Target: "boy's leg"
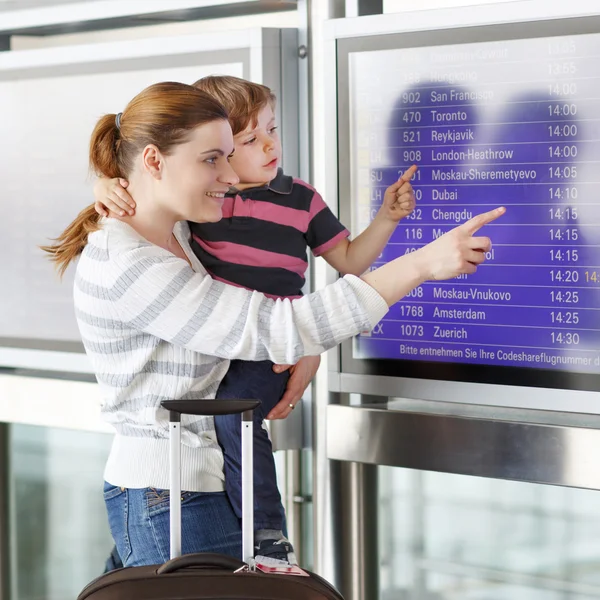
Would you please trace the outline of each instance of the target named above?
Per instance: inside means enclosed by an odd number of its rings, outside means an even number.
[[[283,517],[280,509],[281,503],[281,497],[277,486],[275,465],[273,457],[271,443],[259,417],[255,417],[253,437],[254,453],[253,459],[254,465],[254,530],[264,529],[283,530]],[[215,417],[215,428],[218,440],[223,449],[225,461],[225,487],[237,517],[242,518],[242,507],[241,446],[240,441],[241,419],[240,415],[226,415]]]
[[[278,401],[285,390],[289,376],[288,372],[277,374],[272,371],[273,362],[268,361],[250,362],[233,360],[231,365],[217,392],[217,399],[253,398],[261,400],[261,405],[254,413],[253,431],[254,435],[254,469],[255,529],[282,529],[282,513],[281,498],[277,487],[275,466],[270,439],[263,425],[264,418]],[[215,417],[216,438],[224,451],[226,488],[236,514],[241,518],[241,415],[225,415]]]
[[[118,553],[116,545],[113,547],[109,556],[105,563],[104,575],[105,574],[112,571],[118,569],[123,568],[122,562]]]
[[[289,378],[289,372],[277,374],[272,371],[273,362],[268,361],[254,362],[232,361],[230,368],[217,393],[217,398],[255,398],[261,400],[261,406],[254,413],[254,465],[255,515],[254,524],[256,539],[261,551],[286,560],[295,561],[292,547],[283,536],[284,514],[279,491],[277,486],[276,473],[271,443],[264,425],[264,418],[277,403],[283,394]],[[241,415],[215,416],[215,428],[218,440],[223,450],[225,463],[225,484],[228,495],[237,515],[241,518]]]

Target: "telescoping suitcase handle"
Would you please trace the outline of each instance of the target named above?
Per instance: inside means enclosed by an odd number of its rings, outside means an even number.
[[[195,400],[168,400],[160,403],[169,412],[170,468],[170,559],[181,557],[181,438],[180,419],[182,414],[205,416],[213,416],[242,413],[241,437],[242,463],[242,559],[249,565],[253,564],[254,551],[253,460],[253,411],[260,405],[260,401],[252,399],[212,400],[193,399]]]

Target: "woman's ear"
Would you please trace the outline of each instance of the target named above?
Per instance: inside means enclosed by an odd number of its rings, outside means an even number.
[[[162,179],[162,172],[164,167],[162,154],[156,146],[152,144],[150,144],[144,148],[142,155],[142,161],[144,170],[150,174],[154,178],[158,180]]]

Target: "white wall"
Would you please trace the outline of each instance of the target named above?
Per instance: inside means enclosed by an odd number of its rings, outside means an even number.
[[[391,13],[420,10],[450,8],[463,6],[499,4],[518,1],[519,0],[383,0],[384,12]]]
[[[92,32],[68,34],[44,37],[36,37],[14,36],[11,42],[11,50],[20,50],[78,44],[98,43],[114,41],[131,40],[154,37],[179,36],[212,32],[232,32],[231,35],[235,35],[235,30],[257,27],[269,28],[298,27],[299,20],[297,11],[280,12],[218,19],[192,21],[180,23],[166,24]]]
[[[0,0],[0,11],[12,11],[46,7],[50,4],[54,4],[54,5],[71,3],[81,1],[79,0]]]

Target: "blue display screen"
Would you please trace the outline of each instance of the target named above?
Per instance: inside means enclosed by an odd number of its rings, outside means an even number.
[[[385,189],[412,163],[420,166],[413,182],[417,198],[416,211],[400,223],[376,266],[419,248],[474,215],[500,205],[507,207],[506,215],[481,231],[493,240],[493,248],[477,273],[445,282],[426,282],[393,307],[376,329],[354,340],[353,358],[436,361],[600,373],[600,69],[600,34],[559,37],[351,53],[349,57],[352,229],[355,236],[367,226],[379,209]]]

